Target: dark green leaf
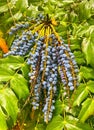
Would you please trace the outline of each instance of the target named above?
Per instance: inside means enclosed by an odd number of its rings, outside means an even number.
[[[45,130],[45,125],[41,124],[37,124],[35,128],[35,130]]]

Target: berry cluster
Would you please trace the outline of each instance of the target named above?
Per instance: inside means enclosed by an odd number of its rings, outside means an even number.
[[[32,109],[34,112],[34,110],[42,108],[42,110],[44,114],[44,120],[46,123],[51,120],[53,111],[54,111],[55,107],[54,108],[55,98],[57,94],[57,81],[58,75],[60,75],[64,90],[66,90],[66,93],[73,90],[77,87],[78,83],[77,76],[78,71],[78,67],[76,63],[75,58],[68,45],[63,42],[62,38],[59,37],[53,26],[53,24],[51,20],[50,20],[47,15],[47,19],[41,15],[39,15],[39,18],[35,19],[30,19],[34,24],[35,25],[31,24],[33,26],[29,27],[29,29],[22,32],[21,36],[17,36],[15,40],[14,40],[10,50],[5,56],[10,55],[19,55],[23,56],[29,53],[29,55],[27,59],[27,64],[30,65],[30,70],[29,75],[28,73],[30,79],[29,82],[31,87],[30,88],[30,100],[32,105]],[[20,28],[24,27],[23,25],[18,25],[11,31],[15,31],[14,32],[19,28]],[[25,26],[25,29],[28,26],[30,25]]]
[[[10,31],[9,32],[10,35],[12,35],[19,30],[24,29],[29,27],[29,22],[24,22],[22,23],[18,23],[14,25],[16,26],[11,27]]]
[[[14,40],[9,52],[6,54],[4,54],[4,56],[13,55],[18,55],[23,56],[27,54],[30,50],[33,45],[34,43],[35,45],[37,34],[38,33],[36,33],[32,35],[32,33],[29,29],[29,31],[23,32],[21,36],[17,35],[15,39]]]

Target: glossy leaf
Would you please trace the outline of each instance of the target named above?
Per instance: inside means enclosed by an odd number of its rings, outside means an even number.
[[[77,106],[79,106],[83,100],[87,97],[89,92],[85,84],[81,84],[73,95],[72,94],[73,106],[79,105]]]
[[[8,129],[6,121],[6,117],[3,112],[0,106],[0,130],[7,130]]]
[[[91,81],[87,82],[87,89],[92,93],[94,93],[94,81],[89,80]]]
[[[15,74],[13,78],[12,78],[10,82],[10,86],[18,97],[19,99],[24,98],[26,98],[29,94],[28,84],[26,80],[23,76],[19,74]]]
[[[84,123],[84,124],[79,122],[77,118],[70,116],[66,116],[64,123],[65,121],[65,128],[68,130],[92,130],[94,129],[90,128],[90,126]]]
[[[63,118],[59,115],[55,117],[52,119],[52,120],[47,126],[46,130],[62,130],[64,127]]]
[[[80,110],[79,116],[78,116],[81,122],[85,122],[88,117],[94,114],[94,99],[90,98],[88,98],[83,102],[81,112]]]
[[[82,49],[86,57],[87,64],[90,64],[93,68],[94,66],[94,60],[91,59],[94,59],[94,40],[93,42],[91,38],[88,39],[86,38],[85,37],[82,43]],[[93,34],[94,36],[94,33]]]
[[[4,88],[6,89],[3,88],[1,89],[0,90],[0,107],[1,105],[3,109],[6,109],[4,111],[7,116],[9,117],[10,116],[15,124],[16,121],[18,112],[18,106],[17,105],[18,101],[16,96],[10,88]]]
[[[22,73],[25,78],[28,79],[29,67],[26,63],[24,63],[21,68]]]
[[[93,77],[94,73],[94,70],[93,69],[89,67],[81,66],[79,76],[80,76],[80,80],[82,80],[84,78],[89,80],[90,79],[94,79],[94,75]]]
[[[10,80],[13,76],[15,72],[9,68],[6,67],[8,66],[3,65],[5,66],[0,66],[0,81],[6,81]]]
[[[6,66],[13,69],[17,69],[23,66],[24,65],[24,61],[23,57],[17,56],[8,56],[8,57],[1,59],[0,60],[0,65],[2,66]]]

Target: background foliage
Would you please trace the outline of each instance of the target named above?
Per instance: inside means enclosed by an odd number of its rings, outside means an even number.
[[[16,130],[20,129],[31,130],[63,130],[61,129],[68,130],[93,130],[94,128],[94,70],[94,30],[94,0],[57,0],[29,0],[0,0],[0,36],[3,32],[3,37],[7,42],[8,46],[10,47],[12,43],[14,36],[8,36],[8,32],[10,27],[14,25],[16,22],[21,21],[27,17],[34,17],[40,13],[45,14],[49,14],[49,16],[54,17],[58,23],[58,26],[55,27],[59,35],[63,37],[65,43],[70,45],[70,47],[76,58],[77,64],[78,62],[80,72],[79,73],[79,80],[80,84],[78,88],[77,88],[75,92],[71,93],[70,104],[68,103],[70,99],[64,99],[63,96],[64,92],[60,89],[56,102],[55,106],[56,108],[54,112],[53,118],[51,122],[47,124],[44,123],[42,117],[41,119],[40,113],[36,112],[36,116],[32,121],[31,117],[31,113],[29,105],[22,110],[22,107],[25,101],[29,94],[29,88],[28,77],[29,67],[25,62],[26,57],[14,56],[9,56],[6,58],[1,58],[0,61],[0,130],[4,130],[11,129]],[[63,85],[59,82],[58,86],[60,87]],[[2,50],[1,53],[2,55]]]

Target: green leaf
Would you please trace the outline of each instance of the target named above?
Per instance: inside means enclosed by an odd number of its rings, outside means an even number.
[[[35,128],[35,130],[45,130],[45,125],[43,124],[37,124]]]
[[[78,64],[84,64],[85,63],[84,54],[80,51],[74,51],[75,58]]]
[[[90,79],[94,79],[94,70],[93,69],[89,67],[81,66],[79,76],[80,76],[80,80],[82,80],[84,78],[89,80]]]
[[[59,115],[54,117],[53,118],[51,122],[49,122],[49,124],[47,126],[46,130],[62,130],[64,127],[63,118]]]
[[[4,65],[5,66],[1,66],[0,69],[0,81],[6,81],[10,80],[13,76],[15,72],[9,68],[8,68]]]
[[[0,130],[7,130],[8,128],[7,127],[6,118],[0,106]]]
[[[28,8],[28,0],[23,1],[25,0],[18,0],[16,4],[16,8],[19,9],[20,9],[21,13],[22,12]]]
[[[4,13],[4,12],[8,11],[8,7],[6,3],[5,5],[1,6],[0,7],[0,13]]]
[[[83,102],[82,107],[82,108],[79,114],[78,118],[79,118],[81,122],[85,122],[88,117],[92,115],[94,115],[94,99],[88,98]]]
[[[17,105],[18,101],[16,96],[10,88],[4,88],[0,89],[0,105],[3,111],[4,108],[4,113],[9,117],[10,116],[15,124],[17,117],[17,116],[19,109],[18,111],[18,106]]]
[[[91,8],[88,1],[87,0],[83,0],[85,1],[80,2],[79,7],[79,18],[80,20],[84,20],[85,18],[85,20],[89,18],[91,15],[91,11],[90,13],[91,9]]]
[[[92,38],[86,39],[88,38],[84,38],[82,44],[82,49],[84,53],[86,58],[87,64],[90,64],[93,68],[94,66],[94,60],[91,59],[94,59],[94,40],[93,42]],[[94,32],[93,35],[94,37]]]
[[[17,13],[13,15],[13,17],[8,18],[6,21],[6,23],[12,22],[13,20],[14,19],[18,21],[22,16],[22,12],[18,11],[19,12],[15,12]]]
[[[59,100],[57,100],[55,104],[55,113],[54,111],[55,115],[61,114],[63,110],[63,102],[62,102]]]
[[[0,60],[0,65],[2,66],[6,66],[13,69],[17,69],[23,66],[24,64],[24,58],[19,56],[8,56],[8,57],[1,59]]]
[[[79,84],[81,85],[77,88],[76,92],[72,95],[72,97],[74,101],[73,102],[73,106],[79,105],[77,106],[79,106],[83,100],[87,97],[89,92],[85,84]]]
[[[80,122],[79,121],[78,119],[72,116],[66,116],[64,122],[65,125],[63,126],[68,130],[94,130],[91,128],[90,127],[89,125],[84,123],[84,124]]]
[[[10,82],[10,86],[16,94],[17,95],[19,99],[24,98],[26,98],[29,94],[28,84],[26,80],[23,76],[19,74],[15,74],[13,78],[12,78]]]
[[[91,81],[87,82],[87,89],[92,93],[94,93],[94,81],[89,80]]]
[[[30,70],[29,71],[29,67],[25,62],[21,68],[22,73],[25,78],[28,79],[28,74]]]

